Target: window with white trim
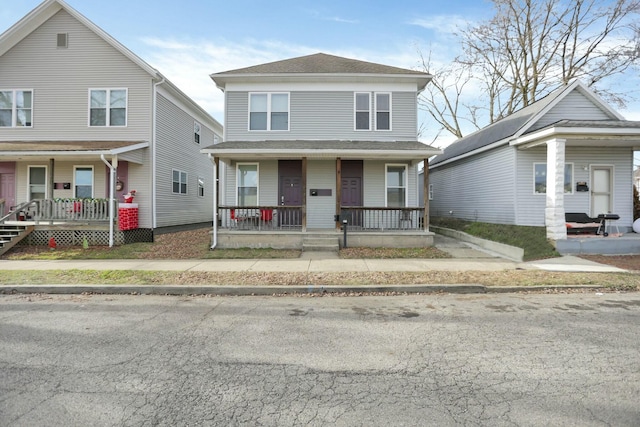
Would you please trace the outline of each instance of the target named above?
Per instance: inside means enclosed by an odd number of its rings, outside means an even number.
[[[354,96],[354,100],[355,130],[371,130],[370,123],[371,125],[370,114],[371,108],[370,97],[370,93],[366,92],[360,93],[355,92]]]
[[[376,130],[391,130],[391,93],[376,93],[375,96],[376,126]]]
[[[28,179],[28,200],[30,201],[36,199],[45,199],[47,191],[47,166],[28,166],[28,172],[29,170]]]
[[[93,198],[94,178],[94,171],[92,166],[74,166],[74,198]]]
[[[289,93],[249,93],[249,130],[253,131],[264,130],[275,131],[280,130],[289,131]]]
[[[534,194],[546,194],[547,184],[547,163],[534,163]],[[565,163],[564,178],[564,194],[573,194],[573,163]]]
[[[204,178],[200,177],[197,177],[197,191],[198,197],[204,197],[205,193],[204,182]]]
[[[237,206],[257,206],[259,201],[258,198],[258,186],[259,168],[257,163],[237,163]]]
[[[118,126],[127,126],[127,89],[90,89],[89,126],[103,127]]]
[[[386,192],[386,207],[407,207],[407,165],[386,164],[386,176],[385,180]]]
[[[194,121],[194,141],[196,144],[200,144],[201,128],[200,122]]]
[[[187,194],[187,173],[183,171],[172,169],[172,192],[175,194]]]
[[[33,97],[33,90],[0,90],[0,127],[32,127]]]

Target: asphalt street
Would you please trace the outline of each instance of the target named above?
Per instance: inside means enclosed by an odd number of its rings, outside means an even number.
[[[387,297],[223,297],[88,295],[0,295],[0,426],[134,426],[157,425],[371,426],[460,425],[523,426],[557,425],[568,426],[640,426],[640,293],[588,293],[563,294],[413,295]]]

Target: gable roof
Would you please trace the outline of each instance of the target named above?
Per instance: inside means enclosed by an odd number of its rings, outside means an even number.
[[[428,73],[375,63],[347,58],[323,53],[309,55],[217,73],[209,75],[222,90],[227,81],[255,77],[263,78],[268,77],[287,77],[312,78],[329,75],[337,77],[346,77],[357,78],[365,76],[383,76],[415,80],[421,91],[433,77]]]
[[[211,123],[222,128],[222,125],[205,110],[165,77],[157,70],[143,60],[83,15],[62,0],[45,0],[7,30],[0,35],[0,57],[56,14],[63,10],[73,17],[138,66],[149,74],[151,78],[164,85],[173,93],[209,119]]]
[[[549,126],[550,125],[536,125],[547,112],[574,90],[578,90],[606,113],[612,120],[619,121],[623,120],[622,116],[614,110],[587,87],[577,79],[568,85],[560,87],[546,96],[530,105],[471,134],[458,140],[445,149],[443,153],[430,161],[430,167],[449,161],[453,161],[459,158],[466,157],[493,147],[503,145],[521,136]]]

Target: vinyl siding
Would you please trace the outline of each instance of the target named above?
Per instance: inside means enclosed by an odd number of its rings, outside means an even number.
[[[143,70],[67,13],[61,10],[6,53],[0,59],[0,89],[34,89],[33,114],[33,128],[4,129],[0,130],[0,140],[42,140],[46,141],[61,140],[121,140],[150,141],[151,125],[152,84],[150,76]],[[88,127],[89,88],[128,88],[127,127]],[[69,47],[65,49],[56,48],[56,33],[69,33]]]
[[[577,90],[574,90],[568,94],[536,123],[535,127],[537,128],[552,124],[562,120],[606,120],[611,118],[607,113],[591,101],[584,95]]]
[[[307,204],[307,229],[331,229],[335,228],[335,224],[334,220],[336,200],[336,164],[335,160],[323,160],[321,161],[309,161],[307,165],[307,192],[306,196]],[[331,189],[332,196],[309,196],[309,190],[312,189]]]
[[[590,192],[575,192],[576,181],[586,181],[591,189],[590,165],[610,165],[614,167],[614,203],[613,213],[620,215],[620,219],[615,224],[619,226],[631,227],[633,221],[632,216],[633,203],[632,186],[632,150],[627,148],[613,148],[567,147],[565,157],[565,163],[573,163],[574,175],[572,186],[573,194],[565,194],[564,200],[565,212],[581,212],[594,215],[591,211],[591,205]],[[533,163],[546,163],[546,151],[544,147],[517,152],[517,159],[518,170],[517,185],[518,198],[517,203],[519,225],[543,226],[545,222],[545,215],[546,199],[545,195],[534,194],[533,181]]]
[[[199,145],[194,142],[194,118],[159,93],[157,99],[156,167],[156,225],[160,227],[212,221],[213,189],[213,166],[210,160],[200,153],[200,149],[213,144],[213,132],[201,132],[201,141]],[[187,173],[187,194],[174,194],[172,187],[172,173],[174,169],[182,171]],[[204,197],[198,197],[197,177],[204,179]]]
[[[316,140],[333,140],[337,139],[352,140],[415,140],[417,131],[416,92],[392,92],[392,131],[354,131],[354,91],[300,91],[290,92],[290,131],[248,131],[248,91],[226,92],[226,140],[267,140],[272,139],[293,140],[297,139]]]
[[[278,160],[266,160],[260,161],[244,160],[240,162],[233,161],[229,163],[229,166],[225,168],[226,172],[225,177],[225,185],[224,190],[226,194],[224,200],[221,200],[221,204],[232,206],[237,205],[237,193],[236,189],[237,181],[236,172],[237,174],[237,163],[259,163],[259,195],[258,199],[260,205],[267,206],[273,206],[278,204]]]
[[[386,181],[385,179],[387,162],[381,161],[364,161],[363,170],[363,196],[364,206],[371,207],[385,207]],[[407,187],[407,207],[418,207],[417,190],[417,166],[408,165]],[[388,164],[403,164],[400,162],[392,162]]]
[[[431,170],[429,174],[429,182],[433,187],[434,197],[429,206],[431,216],[450,216],[467,220],[494,223],[515,224],[514,166],[515,158],[515,148],[504,146],[458,162]]]
[[[54,161],[54,183],[71,183],[71,188],[67,190],[63,189],[54,189],[53,194],[54,198],[74,198],[74,166],[89,167],[93,167],[94,175],[94,183],[93,190],[94,198],[106,198],[109,196],[105,192],[107,176],[105,172],[105,165],[101,161],[97,161],[77,160],[79,161]],[[16,204],[22,203],[28,201],[28,176],[29,166],[33,166],[46,167],[47,173],[47,186],[49,175],[51,172],[48,161],[34,161],[16,162]]]

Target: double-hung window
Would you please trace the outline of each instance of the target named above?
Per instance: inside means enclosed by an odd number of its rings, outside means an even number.
[[[76,166],[74,172],[74,196],[77,198],[93,198],[94,174],[93,167],[89,166],[85,167]]]
[[[28,166],[28,195],[29,201],[37,199],[45,199],[47,191],[47,170],[46,166]]]
[[[175,194],[187,194],[187,173],[183,171],[173,169],[172,172],[172,192]]]
[[[534,163],[534,194],[546,194],[547,186],[547,163]],[[564,176],[564,194],[570,194],[573,192],[573,163],[565,163]]]
[[[127,89],[90,89],[90,101],[89,126],[103,126],[107,127],[114,126],[127,126]]]
[[[371,110],[370,93],[366,92],[362,93],[355,93],[355,130],[371,130],[370,123],[371,125],[370,114]]]
[[[32,127],[33,97],[33,90],[0,90],[0,127]]]
[[[200,144],[201,130],[201,124],[196,121],[194,121],[194,141],[196,144]]]
[[[249,130],[263,130],[276,131],[278,130],[289,131],[289,93],[249,93]]]
[[[386,207],[407,207],[407,165],[400,165],[386,164]]]
[[[257,163],[237,163],[237,202],[238,206],[258,206],[258,177],[259,171]]]
[[[198,187],[197,189],[198,193],[198,197],[204,197],[205,194],[204,181],[205,183],[204,178],[200,177],[197,177],[197,183]]]
[[[391,93],[376,93],[375,96],[376,126],[376,130],[391,130]]]

